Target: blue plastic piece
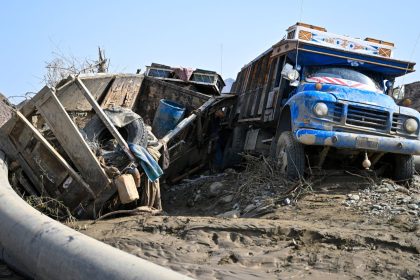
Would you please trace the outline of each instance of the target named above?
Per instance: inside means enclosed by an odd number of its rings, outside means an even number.
[[[167,134],[171,130],[176,127],[180,120],[184,117],[185,111],[185,107],[179,104],[169,100],[161,99],[153,121],[152,130],[157,138],[161,138]]]
[[[129,143],[129,147],[131,151],[139,160],[141,165],[147,176],[150,181],[154,181],[156,180],[163,175],[163,171],[162,170],[156,161],[150,154],[147,150],[147,149],[141,146],[135,144]]]

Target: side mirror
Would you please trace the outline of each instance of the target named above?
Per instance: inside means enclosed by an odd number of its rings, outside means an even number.
[[[405,89],[404,85],[393,89],[392,93],[392,97],[396,100],[401,100],[403,99],[405,94],[404,89]]]
[[[300,76],[298,71],[296,69],[295,70],[291,64],[286,63],[283,68],[281,72],[282,77],[285,79],[290,81],[290,85],[292,86],[296,86],[300,83],[298,81]]]

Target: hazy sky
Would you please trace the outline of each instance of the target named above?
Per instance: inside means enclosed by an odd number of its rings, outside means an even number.
[[[96,59],[98,46],[103,47],[111,61],[110,70],[114,72],[133,72],[154,62],[176,66],[180,65],[221,71],[221,45],[223,45],[223,62],[222,73],[224,78],[235,77],[241,67],[282,38],[285,34],[285,29],[296,22],[301,21],[325,27],[330,32],[362,38],[371,37],[394,42],[396,46],[394,58],[420,62],[420,42],[415,45],[420,33],[420,1],[365,1],[354,0],[350,1],[302,0],[278,1],[223,1],[219,0],[205,1],[166,1],[160,0],[144,1],[21,1],[4,0],[1,4],[0,13],[1,46],[0,59],[0,91],[8,96],[21,95],[29,91],[37,91],[43,86],[42,77],[46,71],[45,64],[54,57],[52,52],[59,52],[76,57]],[[405,78],[405,83],[420,79],[420,73],[414,73]]]

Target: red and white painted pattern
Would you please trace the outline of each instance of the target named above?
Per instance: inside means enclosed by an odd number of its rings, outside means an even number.
[[[307,82],[322,83],[332,84],[346,86],[353,88],[361,89],[366,90],[376,91],[376,89],[371,86],[354,81],[349,80],[345,79],[329,77],[312,77],[306,79]]]

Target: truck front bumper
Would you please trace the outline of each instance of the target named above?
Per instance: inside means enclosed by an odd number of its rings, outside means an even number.
[[[369,150],[390,153],[405,154],[420,155],[420,141],[402,138],[385,137],[365,134],[330,131],[326,131],[313,129],[299,129],[294,132],[295,137],[301,144],[311,145],[330,146],[340,148],[362,150]]]

